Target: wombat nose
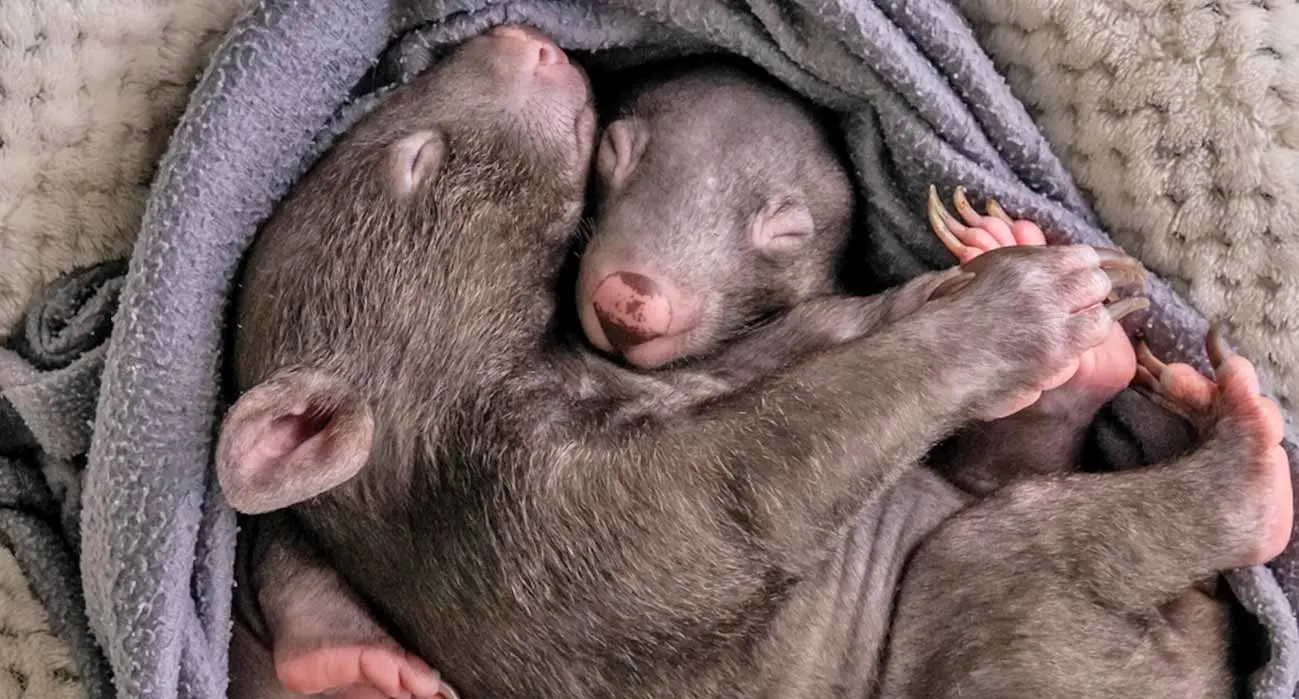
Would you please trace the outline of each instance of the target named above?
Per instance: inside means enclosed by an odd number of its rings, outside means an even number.
[[[528,43],[530,50],[536,51],[537,67],[541,67],[553,65],[568,64],[568,59],[566,55],[550,38],[533,28],[521,25],[501,25],[491,29],[490,34],[494,36],[519,40]]]
[[[600,282],[592,296],[592,303],[597,318],[614,352],[622,353],[629,348],[668,334],[671,326],[672,310],[668,295],[662,292],[660,285],[647,276],[630,272],[617,272],[606,277]]]
[[[561,65],[569,63],[566,54],[558,47],[552,43],[541,43],[538,49],[539,55],[539,66]]]

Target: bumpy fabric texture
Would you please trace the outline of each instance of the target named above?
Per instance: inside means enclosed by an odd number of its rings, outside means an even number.
[[[0,179],[0,335],[10,328],[33,293],[63,272],[128,254],[135,238],[153,170],[184,107],[196,76],[238,12],[249,0],[80,0],[76,2],[8,0],[0,5]]]
[[[745,55],[814,101],[843,110],[845,131],[868,203],[869,266],[889,282],[950,262],[920,218],[926,185],[968,185],[978,194],[996,196],[1013,213],[1041,221],[1057,240],[1109,243],[1084,198],[954,7],[938,0],[856,2],[830,0],[723,2],[416,2],[392,5],[378,0],[323,3],[264,0],[251,15],[239,21],[205,75],[161,165],[125,287],[106,363],[85,486],[82,561],[90,621],[106,650],[120,694],[136,697],[221,696],[225,673],[234,520],[207,473],[218,406],[217,376],[225,303],[238,260],[259,224],[320,148],[339,124],[330,124],[376,56],[382,59],[369,84],[410,76],[431,61],[439,48],[503,21],[529,22],[552,34],[565,48],[595,50],[595,58],[679,54],[711,47]],[[1273,661],[1253,678],[1256,696],[1289,696],[1295,685],[1295,622],[1289,606],[1270,570],[1260,567],[1231,575],[1232,588],[1266,625],[1272,640]],[[1154,350],[1169,358],[1204,364],[1201,342],[1206,323],[1183,299],[1157,279],[1150,288],[1154,307],[1141,321]]]
[[[154,170],[202,68],[237,14],[250,0],[80,0],[73,2],[15,1],[0,3],[0,206],[0,338],[25,331],[15,324],[24,308],[46,283],[75,268],[130,254]],[[20,576],[42,558],[0,551],[0,627],[17,635],[0,634],[0,697],[90,697],[105,689],[106,665],[83,668],[88,638],[73,641],[58,622],[51,626],[45,608],[57,602],[26,590],[52,585],[68,589],[76,580],[24,582]],[[21,461],[5,461],[0,469],[29,467]],[[41,519],[15,515],[9,522],[37,522]],[[93,413],[93,403],[73,410],[77,414]]]

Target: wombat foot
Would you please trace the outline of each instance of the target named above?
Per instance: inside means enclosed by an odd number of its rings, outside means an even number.
[[[1216,379],[1207,378],[1185,363],[1166,364],[1154,356],[1143,342],[1138,348],[1137,384],[1148,391],[1161,404],[1188,419],[1208,441],[1202,448],[1209,456],[1198,463],[1202,469],[1215,471],[1204,478],[1217,486],[1216,496],[1230,500],[1227,528],[1239,539],[1240,560],[1235,564],[1243,566],[1264,563],[1279,555],[1288,543],[1293,525],[1293,499],[1289,462],[1281,444],[1284,434],[1284,420],[1279,407],[1272,399],[1261,395],[1258,377],[1252,363],[1232,351],[1216,327],[1208,333],[1206,344]]]

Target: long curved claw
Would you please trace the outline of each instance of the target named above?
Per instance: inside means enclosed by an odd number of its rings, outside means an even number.
[[[968,226],[979,226],[982,221],[982,216],[978,214],[968,200],[964,186],[957,186],[954,190],[952,198],[957,213]]]
[[[1218,324],[1214,324],[1209,330],[1206,337],[1206,350],[1212,366],[1216,369],[1221,366],[1224,362],[1235,354],[1224,336],[1224,332]]]
[[[1119,251],[1101,247],[1095,248],[1100,260],[1100,268],[1106,272],[1115,288],[1139,287],[1144,285],[1148,276],[1148,272],[1139,260]]]
[[[1129,297],[1116,302],[1106,307],[1114,321],[1118,321],[1127,316],[1149,307],[1150,303],[1148,299],[1144,297]]]
[[[956,232],[964,231],[965,227],[946,209],[939,198],[936,186],[931,184],[928,191],[927,215],[932,229],[950,252],[958,258],[962,258],[967,251],[967,246],[956,237]]]
[[[1141,340],[1135,348],[1138,366],[1145,369],[1149,373],[1157,380],[1167,367],[1167,364],[1155,356],[1145,341]]]
[[[1009,226],[1013,226],[1014,221],[994,198],[989,197],[986,201],[986,207],[988,215],[1001,220]]]
[[[1110,277],[1112,289],[1122,289],[1137,288],[1142,287],[1146,279],[1145,269],[1138,264],[1134,265],[1114,266],[1108,267],[1102,266],[1102,270]]]
[[[1145,366],[1138,364],[1136,370],[1134,381],[1136,385],[1149,391],[1158,394],[1160,390],[1159,380]]]

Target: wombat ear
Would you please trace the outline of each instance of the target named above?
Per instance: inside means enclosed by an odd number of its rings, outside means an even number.
[[[447,154],[447,144],[444,132],[436,130],[422,130],[403,137],[388,147],[390,171],[395,190],[402,195],[409,194],[424,184],[433,180],[438,176]]]
[[[795,249],[811,238],[815,231],[815,223],[809,210],[805,204],[799,201],[786,199],[778,199],[770,202],[754,219],[752,228],[753,244],[759,251],[783,251]]]
[[[646,149],[650,136],[648,126],[642,118],[629,116],[615,120],[606,126],[599,145],[596,160],[596,172],[604,187],[619,188],[634,169]]]
[[[217,478],[228,502],[236,511],[257,515],[310,499],[353,478],[369,460],[375,423],[369,406],[347,382],[321,371],[293,369],[282,371],[243,394],[232,407],[222,424],[216,450]]]

